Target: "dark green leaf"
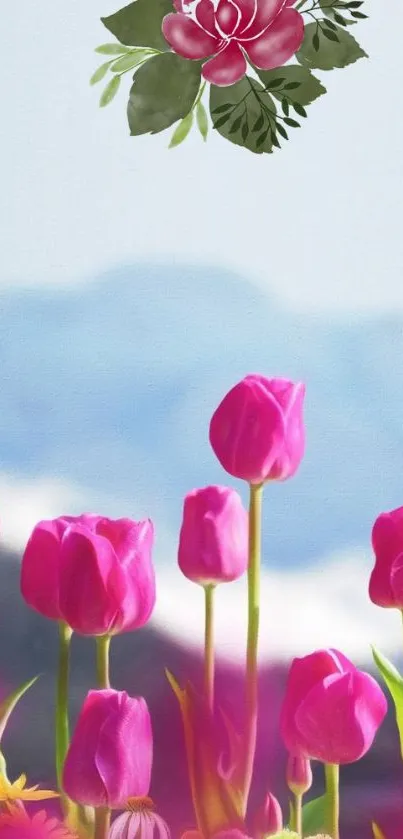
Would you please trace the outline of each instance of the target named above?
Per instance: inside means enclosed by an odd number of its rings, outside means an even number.
[[[283,112],[287,117],[289,113],[289,105],[288,100],[284,98],[281,103]]]
[[[305,35],[303,43],[299,51],[296,55],[297,59],[304,67],[315,68],[323,70],[330,70],[336,68],[343,68],[355,62],[359,59],[367,56],[352,35],[347,31],[337,26],[338,42],[333,42],[327,39],[322,38],[320,44],[320,51],[315,51],[312,46],[312,38],[313,32],[316,28],[316,24],[311,23],[305,27]]]
[[[284,120],[285,123],[291,127],[301,127],[299,123],[296,121],[290,118],[285,117]]]
[[[231,114],[231,119],[227,118],[224,122],[219,121],[215,123],[219,132],[226,140],[246,148],[255,153],[271,153],[273,145],[268,126],[265,130],[265,109],[275,117],[276,113],[276,107],[272,97],[257,80],[247,76],[237,83],[225,88],[211,85],[210,92],[210,110],[212,114],[225,103],[230,103],[233,107]],[[286,68],[282,68],[281,72],[285,77],[285,72]],[[244,127],[246,122],[248,126],[248,132]],[[271,76],[267,81],[272,81]],[[253,127],[249,131],[249,126]]]
[[[335,12],[334,15],[334,20],[339,24],[344,27],[347,26],[347,21],[339,14]]]
[[[128,119],[131,136],[149,133],[158,133],[186,116],[192,108],[200,86],[200,66],[198,62],[186,60],[173,53],[165,53],[154,56],[141,66],[135,75],[128,102]]]
[[[121,78],[120,76],[113,76],[105,88],[101,96],[100,101],[100,107],[104,107],[108,105],[113,99],[116,95],[120,86]]]
[[[272,80],[266,85],[270,89],[278,87],[284,82],[284,78],[276,78]]]
[[[316,31],[313,35],[312,40],[312,44],[315,51],[318,51],[319,49],[320,43],[319,36],[317,32]]]
[[[352,0],[352,1],[345,4],[347,8],[351,9],[355,9],[360,8],[363,4],[363,0]]]
[[[98,67],[92,76],[90,80],[90,85],[94,85],[103,79],[107,72],[110,66],[110,62],[106,62]]]
[[[150,57],[152,53],[146,50],[139,50],[134,53],[129,53],[121,57],[114,62],[111,66],[111,72],[125,72],[132,69],[137,66],[141,63],[148,57]]]
[[[183,118],[176,128],[170,141],[169,148],[176,147],[184,141],[188,135],[191,129],[193,122],[193,113],[192,111]]]
[[[379,672],[391,695],[395,706],[395,712],[397,725],[399,733],[401,754],[403,758],[403,679],[393,664],[381,653],[374,647],[372,647],[373,658]]]
[[[358,19],[367,19],[368,17],[369,16],[365,14],[358,11],[351,11],[351,16]]]
[[[234,107],[233,106],[233,105],[229,103],[227,103],[220,106],[214,110],[214,113],[222,113]]]
[[[200,100],[197,106],[196,113],[197,124],[200,132],[205,142],[207,140],[208,132],[208,119],[206,110],[202,102]]]
[[[271,137],[272,143],[275,147],[280,148],[281,148],[281,146],[275,133],[275,132],[272,131],[271,133]]]
[[[240,127],[243,118],[243,114],[242,114],[234,120],[234,122],[230,128],[230,134],[236,133]]]
[[[323,28],[322,30],[322,34],[328,39],[335,42],[339,42],[339,39],[337,34],[333,31]]]
[[[308,105],[326,92],[321,82],[312,74],[310,70],[297,64],[282,67],[282,74],[285,78],[287,89],[287,97],[285,98],[282,91],[272,90],[272,96],[281,101],[283,111],[288,117],[288,103],[297,102],[302,105]],[[265,87],[270,80],[271,74],[276,71],[263,71],[257,70],[258,74]],[[287,102],[287,105],[282,104]]]
[[[326,795],[323,795],[318,798],[312,800],[303,805],[302,811],[303,831],[304,835],[306,836],[325,831],[326,827]]]
[[[167,51],[169,47],[163,36],[161,28],[163,17],[172,11],[172,0],[137,0],[110,16],[101,18],[103,24],[121,43],[132,46],[150,47],[158,50]]]
[[[246,120],[243,124],[242,129],[242,137],[244,141],[245,142],[249,134],[249,127],[247,122]]]
[[[214,129],[218,129],[230,120],[231,114],[226,114],[226,115],[218,119],[214,124]]]
[[[105,44],[98,46],[95,50],[96,53],[108,55],[122,55],[130,51],[130,49],[120,44],[112,43],[110,44]]]
[[[253,132],[257,132],[261,130],[264,124],[264,113],[262,112],[261,111],[260,115],[253,126],[252,129]]]
[[[278,134],[279,132],[281,136],[288,140],[288,135],[284,127],[281,123],[276,123]]]
[[[307,117],[307,113],[304,107],[298,103],[294,103],[293,106],[294,109],[298,115],[305,118]]]
[[[323,22],[326,26],[334,31],[337,31],[337,27],[333,22],[332,20],[328,19],[327,20]]]

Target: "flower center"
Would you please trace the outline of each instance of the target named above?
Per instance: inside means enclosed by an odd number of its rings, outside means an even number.
[[[150,797],[145,796],[143,797],[132,797],[128,799],[127,805],[127,809],[133,812],[140,812],[151,811],[155,810],[154,803]]]

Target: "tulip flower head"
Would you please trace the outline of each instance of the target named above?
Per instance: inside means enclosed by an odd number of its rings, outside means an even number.
[[[302,415],[305,387],[302,383],[295,384],[285,379],[269,379],[263,376],[254,374],[247,376],[229,391],[214,413],[210,423],[210,442],[217,457],[224,469],[230,474],[254,484],[260,484],[270,480],[285,480],[295,473],[303,457],[305,442],[303,419]]]
[[[254,822],[254,830],[253,832],[255,839],[262,839],[267,836],[271,836],[282,830],[283,826],[283,818],[280,804],[276,797],[272,794],[268,793],[262,805],[255,815]]]
[[[35,527],[25,550],[22,563],[21,582],[22,595],[30,606],[48,618],[65,621],[73,630],[84,635],[109,635],[136,629],[144,625],[151,615],[155,602],[155,577],[151,559],[154,531],[151,520],[136,522],[127,519],[113,520],[90,514],[75,517],[62,517],[49,521],[42,521]]]
[[[403,611],[403,506],[390,512],[381,514],[375,521],[372,532],[372,543],[375,556],[375,565],[370,576],[369,591],[370,599],[377,605],[387,608],[397,608]]]
[[[150,715],[144,698],[132,698],[125,692],[108,689],[89,692],[80,713],[71,741],[64,766],[63,781],[64,790],[71,799],[81,804],[98,807],[105,806],[115,809],[124,809],[131,798],[148,796],[151,774],[153,745]]]
[[[295,658],[289,672],[280,721],[281,734],[288,750],[293,754],[331,764],[344,764],[359,760],[370,748],[387,711],[387,702],[382,690],[372,676],[359,670],[341,653],[332,648],[315,652],[302,658]]]
[[[129,799],[126,811],[118,816],[113,822],[110,829],[108,839],[170,839],[171,834],[167,824],[155,811],[153,801],[148,797]]]
[[[195,489],[185,497],[182,524],[180,533],[178,557],[179,567],[186,577],[202,585],[213,585],[238,579],[246,570],[248,559],[248,513],[243,507],[241,498],[236,491],[222,486],[209,486],[202,489]]]
[[[296,795],[304,795],[310,788],[312,784],[312,771],[310,761],[303,756],[290,754],[288,758],[286,772],[287,785],[292,792]]]

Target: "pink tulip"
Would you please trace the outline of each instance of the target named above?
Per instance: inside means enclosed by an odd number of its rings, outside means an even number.
[[[248,375],[228,392],[213,415],[210,425],[210,442],[217,457],[224,469],[233,476],[243,479],[253,484],[259,484],[269,480],[284,480],[290,477],[296,472],[304,453],[305,439],[302,413],[305,390],[305,386],[301,383],[296,384],[284,379],[269,379],[259,375]]]
[[[81,710],[64,765],[63,782],[64,790],[71,799],[79,803],[92,806],[106,806],[116,809],[123,809],[131,797],[144,797],[148,795],[151,775],[153,747],[151,721],[146,702],[143,698],[132,698],[125,691],[107,690],[89,691]]]
[[[286,775],[287,785],[292,792],[297,795],[304,795],[310,788],[312,784],[312,771],[310,761],[303,756],[293,755],[290,754],[287,762]]]
[[[374,603],[382,607],[403,609],[403,506],[388,513],[381,514],[376,520],[372,532],[372,543],[375,556],[375,565],[371,574],[369,586],[369,596]]]
[[[21,579],[21,592],[28,604],[46,617],[66,621],[72,629],[84,635],[114,634],[133,630],[145,624],[151,615],[155,602],[155,580],[151,557],[154,530],[150,519],[139,523],[126,519],[113,520],[94,515],[87,514],[77,517],[61,517],[52,521],[42,521],[34,529],[23,556]]]
[[[236,491],[222,486],[209,486],[203,489],[195,489],[186,496],[184,501],[183,518],[180,534],[178,557],[179,566],[184,575],[195,582],[204,585],[233,581],[241,576],[247,568],[248,554],[248,514],[244,508],[240,497]]]
[[[359,670],[341,653],[333,649],[316,651],[302,658],[295,658],[291,666],[287,682],[286,693],[281,712],[280,730],[287,749],[294,754],[328,763],[339,764],[350,763],[360,759],[370,748],[387,711],[387,702],[377,682],[368,674]]]
[[[272,835],[283,829],[283,819],[281,807],[276,797],[272,794],[268,793],[263,804],[255,815],[254,822],[254,829],[253,834],[256,839],[263,839],[263,837]]]
[[[195,4],[186,0],[174,0],[173,5],[177,12],[164,16],[162,27],[164,37],[175,52],[186,59],[209,59],[203,63],[202,76],[209,82],[218,86],[228,86],[240,81],[247,73],[247,60],[258,68],[267,70],[279,67],[286,63],[300,47],[304,36],[304,20],[297,10],[289,8],[289,0],[274,0],[268,3],[263,0],[220,0],[218,4],[210,0],[196,0]]]

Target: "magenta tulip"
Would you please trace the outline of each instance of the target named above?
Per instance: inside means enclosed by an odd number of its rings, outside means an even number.
[[[290,754],[287,761],[286,776],[287,784],[290,790],[296,795],[304,795],[310,788],[312,784],[312,771],[310,762],[306,757]]]
[[[254,822],[254,827],[253,834],[256,839],[262,839],[266,836],[270,836],[282,830],[283,826],[283,818],[280,804],[276,797],[272,794],[268,793],[262,805],[255,815]]]
[[[151,558],[154,530],[150,520],[135,522],[128,519],[113,520],[94,515],[87,514],[77,517],[61,517],[52,521],[42,521],[35,527],[25,550],[22,563],[21,584],[22,595],[30,606],[48,618],[63,620],[74,630],[84,635],[96,635],[113,634],[133,630],[144,625],[151,615],[155,602],[155,576]]]
[[[280,723],[281,733],[287,749],[294,754],[332,764],[346,764],[360,759],[369,749],[387,711],[387,702],[377,682],[368,674],[359,670],[341,653],[333,649],[316,651],[302,658],[294,659],[289,672]]]
[[[383,513],[376,519],[372,532],[372,543],[375,556],[375,565],[371,574],[369,586],[369,596],[374,603],[382,607],[403,609],[403,506],[388,513]]]
[[[144,797],[148,795],[151,775],[153,747],[151,721],[146,702],[143,698],[132,698],[125,692],[108,689],[89,692],[80,713],[66,758],[63,775],[63,787],[69,797],[79,803],[95,807],[106,806],[116,809],[124,809],[131,797]]]
[[[222,486],[209,486],[202,489],[195,489],[186,496],[184,501],[183,518],[180,534],[178,557],[179,566],[184,575],[193,581],[202,585],[208,585],[232,581],[238,578],[246,571],[248,559],[248,513],[244,508],[240,497],[236,491]]]
[[[248,375],[228,392],[213,415],[210,425],[210,442],[217,457],[224,469],[230,474],[254,484],[260,484],[269,480],[285,480],[295,473],[303,457],[305,442],[303,419],[303,406],[305,387],[301,382],[296,384],[284,379],[269,379],[259,375]]]

